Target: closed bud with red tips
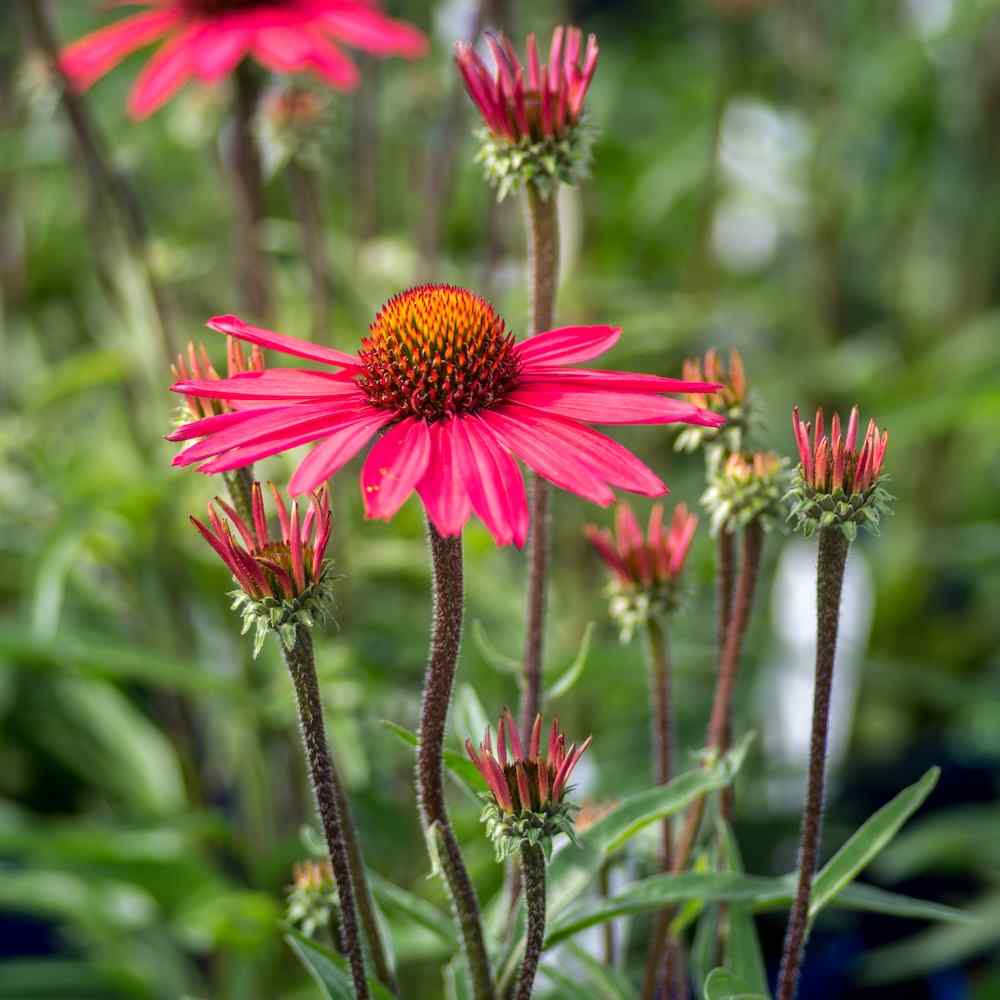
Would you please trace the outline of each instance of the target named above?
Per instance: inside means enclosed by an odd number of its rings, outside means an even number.
[[[486,803],[482,816],[500,862],[526,845],[542,847],[547,859],[551,853],[553,837],[563,832],[574,841],[574,817],[580,808],[566,800],[571,787],[568,783],[573,771],[591,742],[590,736],[580,745],[568,745],[556,719],[551,724],[546,755],[541,754],[542,716],[536,717],[526,754],[512,714],[505,708],[497,728],[497,745],[494,751],[491,731],[487,729],[478,752],[468,738],[465,745],[468,755],[485,780],[490,790],[483,798]]]
[[[789,517],[807,537],[824,528],[839,528],[850,541],[856,537],[859,525],[877,534],[881,517],[891,511],[892,496],[884,488],[883,463],[888,441],[888,432],[879,429],[874,419],[870,420],[859,447],[859,410],[855,405],[843,430],[839,414],[835,413],[827,432],[822,407],[817,412],[814,425],[802,421],[797,406],[793,412],[793,429],[801,461],[793,485],[786,498],[793,503]]]

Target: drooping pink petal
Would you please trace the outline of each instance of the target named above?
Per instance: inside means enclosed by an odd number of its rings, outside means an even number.
[[[253,35],[250,31],[227,28],[206,26],[197,44],[192,46],[190,54],[192,72],[204,83],[212,85],[230,73],[247,53],[253,41]]]
[[[566,327],[540,333],[518,343],[515,348],[526,368],[547,365],[565,365],[592,359],[606,352],[618,342],[622,332],[620,328],[601,325]]]
[[[289,494],[295,496],[313,491],[329,479],[367,444],[373,434],[392,420],[393,416],[390,412],[372,409],[328,434],[306,457],[300,464],[293,475],[289,485]]]
[[[200,28],[188,28],[168,41],[156,52],[143,69],[136,81],[128,102],[129,113],[136,119],[146,118],[164,104],[186,83],[193,73],[191,62],[192,47],[196,45]]]
[[[642,392],[679,393],[711,393],[721,388],[718,383],[693,381],[650,374],[598,369],[584,369],[556,366],[533,366],[525,370],[520,379],[521,383],[540,388],[546,386],[557,388],[562,387],[628,390]]]
[[[267,407],[248,411],[232,411],[186,422],[164,437],[167,441],[178,442],[204,437],[209,434],[224,430],[265,413],[272,413],[284,407],[271,405]]]
[[[363,466],[361,481],[366,517],[389,520],[396,513],[412,492],[426,470],[430,455],[430,437],[426,422],[409,416],[391,428],[374,446]]]
[[[344,352],[265,329],[247,324],[234,315],[221,315],[213,318],[206,324],[209,328],[247,342],[307,360],[316,361],[344,368],[355,369],[361,366],[358,358]]]
[[[656,424],[683,422],[712,427],[721,426],[725,421],[724,416],[700,408],[690,403],[662,396],[603,390],[589,390],[574,386],[564,389],[525,386],[514,391],[509,396],[510,400],[573,419],[605,425],[624,424]]]
[[[416,487],[426,509],[428,516],[440,535],[448,537],[460,534],[471,513],[472,508],[461,470],[461,462],[455,437],[457,433],[455,418],[447,418],[430,424],[431,453],[426,472]]]
[[[356,66],[340,49],[329,41],[318,31],[301,32],[308,41],[308,51],[302,53],[300,57],[293,57],[293,48],[280,44],[273,38],[266,42],[259,40],[255,46],[255,54],[264,65],[281,72],[294,72],[309,69],[315,72],[335,89],[347,91],[356,87],[361,78]]]
[[[354,372],[341,372],[337,373],[305,369],[268,369],[261,372],[249,372],[222,379],[194,379],[175,383],[170,390],[183,395],[217,399],[304,402],[335,397],[345,402],[354,397],[363,401],[366,397],[354,378]]]
[[[425,35],[413,26],[387,17],[375,9],[345,11],[332,10],[322,18],[321,25],[340,40],[351,46],[375,55],[398,55],[412,59],[424,57],[430,48]]]

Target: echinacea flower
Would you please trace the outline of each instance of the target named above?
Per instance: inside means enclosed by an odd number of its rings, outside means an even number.
[[[239,609],[244,621],[243,633],[256,626],[254,656],[258,654],[268,633],[274,630],[287,651],[294,647],[298,627],[313,628],[316,621],[330,616],[333,607],[332,564],[324,558],[332,525],[328,491],[325,487],[311,496],[308,510],[301,518],[298,501],[292,501],[290,512],[277,489],[270,484],[280,525],[279,533],[273,538],[268,526],[260,483],[254,483],[252,489],[252,523],[245,522],[233,507],[219,497],[208,506],[208,526],[193,516],[191,521],[228,567],[239,587],[233,594],[233,609]]]
[[[202,473],[223,473],[307,443],[319,442],[294,472],[289,489],[292,496],[314,491],[383,430],[362,467],[361,488],[367,517],[391,519],[415,489],[441,536],[458,536],[474,511],[499,544],[524,545],[529,516],[518,458],[555,485],[605,507],[614,500],[612,486],[651,497],[668,492],[664,482],[626,449],[586,424],[658,424],[679,421],[717,425],[723,418],[688,403],[663,396],[669,392],[711,392],[715,386],[643,374],[572,367],[612,348],[622,332],[610,326],[561,327],[517,343],[491,305],[468,290],[428,284],[391,298],[377,315],[357,356],[250,326],[231,316],[213,318],[208,326],[230,336],[329,366],[324,370],[271,368],[222,380],[184,380],[171,387],[177,393],[226,400],[236,411],[192,422],[167,436],[173,442],[202,438],[175,456],[174,465],[200,463]]]
[[[829,436],[825,430],[823,408],[817,411],[814,427],[801,420],[798,408],[794,407],[792,424],[801,461],[797,474],[797,479],[788,495],[794,502],[789,519],[796,519],[796,527],[808,536],[820,528],[839,527],[850,541],[854,539],[859,524],[877,534],[880,516],[888,511],[892,497],[881,485],[886,478],[881,472],[888,441],[888,431],[880,431],[874,419],[870,419],[860,449],[858,447],[859,411],[856,405],[850,413],[846,434],[842,434],[841,420],[838,413],[833,414]]]
[[[775,524],[788,483],[787,461],[773,452],[758,451],[751,453],[737,452],[728,456],[721,467],[710,472],[707,489],[700,500],[709,512],[711,533],[715,535],[722,531],[732,534],[740,531],[752,522],[756,522],[767,531]]]
[[[706,380],[720,384],[720,389],[712,397],[698,392],[688,396],[689,401],[698,406],[707,408],[726,417],[724,429],[704,428],[685,428],[678,436],[676,447],[682,451],[694,451],[703,446],[707,446],[710,467],[720,465],[725,453],[741,451],[744,436],[750,428],[751,419],[749,391],[742,356],[738,350],[731,349],[728,366],[723,363],[715,349],[711,349],[704,355],[704,361],[697,359],[686,359],[682,369],[682,377],[694,381]]]
[[[427,53],[426,36],[410,25],[386,17],[376,0],[134,0],[135,4],[150,8],[77,40],[63,51],[61,64],[73,84],[85,90],[133,51],[159,41],[164,42],[139,76],[128,102],[132,117],[144,118],[163,106],[192,76],[209,85],[228,75],[248,55],[276,73],[312,72],[336,89],[353,89],[359,78],[357,69],[336,42],[379,56],[400,55],[413,59]]]
[[[652,507],[645,535],[630,507],[622,502],[616,510],[616,537],[606,530],[589,524],[584,530],[595,550],[613,573],[610,608],[612,616],[620,626],[622,641],[628,641],[637,627],[645,623],[651,614],[662,614],[676,609],[679,597],[679,582],[699,519],[682,503],[676,505],[668,528],[664,528],[664,507],[658,503]]]
[[[533,182],[547,198],[558,182],[575,183],[587,174],[592,138],[584,117],[584,102],[597,67],[599,52],[596,36],[590,35],[584,50],[581,30],[559,26],[553,32],[547,64],[540,62],[535,34],[528,35],[526,67],[522,65],[508,38],[486,35],[496,68],[493,75],[471,44],[458,43],[455,58],[467,89],[486,126],[480,158],[485,163],[488,179],[499,188],[500,199],[521,182]]]
[[[504,709],[497,728],[497,746],[494,752],[490,730],[486,731],[478,753],[469,739],[465,741],[466,752],[490,788],[482,818],[497,849],[497,860],[501,861],[525,844],[542,847],[548,857],[551,851],[552,839],[559,833],[565,833],[574,840],[574,816],[579,808],[566,800],[569,778],[592,741],[589,736],[582,744],[569,746],[556,718],[551,724],[546,755],[541,753],[542,716],[538,714],[533,725],[526,754],[515,722],[509,710]]]

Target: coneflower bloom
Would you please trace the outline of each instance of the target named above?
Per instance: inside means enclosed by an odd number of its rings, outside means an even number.
[[[859,412],[856,406],[852,409],[845,434],[838,413],[834,414],[827,435],[822,407],[817,412],[814,426],[802,421],[797,406],[793,411],[792,424],[801,462],[797,472],[797,480],[787,497],[795,501],[789,519],[797,519],[797,527],[809,535],[819,528],[839,526],[850,540],[855,537],[858,524],[877,532],[880,516],[888,511],[892,497],[881,485],[884,479],[882,468],[888,441],[888,431],[880,431],[875,420],[870,419],[859,450]]]
[[[573,837],[573,818],[579,808],[566,801],[570,777],[591,742],[590,736],[580,745],[569,745],[555,718],[551,724],[546,755],[541,753],[542,715],[535,719],[526,753],[511,713],[505,708],[498,723],[496,753],[493,748],[491,732],[487,729],[478,752],[468,738],[465,743],[466,751],[490,790],[482,818],[487,824],[487,831],[497,848],[498,860],[502,860],[525,843],[543,847],[548,857],[553,836],[561,832]]]
[[[381,12],[377,0],[133,0],[148,9],[93,33],[68,46],[62,54],[62,67],[76,86],[85,90],[133,51],[159,41],[164,42],[140,74],[129,100],[129,111],[135,119],[150,115],[171,98],[191,77],[211,85],[231,73],[244,57],[250,56],[277,73],[313,72],[334,88],[346,90],[358,84],[358,70],[337,42],[378,56],[399,55],[415,59],[428,51],[426,37],[415,27],[389,18]]]
[[[279,521],[279,533],[273,537],[268,526],[260,483],[252,486],[252,523],[245,522],[232,506],[218,497],[208,506],[208,525],[192,516],[194,525],[228,567],[240,589],[234,593],[234,609],[240,610],[244,620],[243,634],[256,625],[254,656],[258,653],[269,631],[276,632],[287,650],[293,647],[298,627],[312,628],[316,620],[326,618],[332,610],[332,564],[325,559],[332,523],[328,491],[325,487],[310,497],[308,510],[301,517],[298,501],[292,501],[290,511],[276,487],[270,485]]]
[[[609,326],[561,327],[517,343],[496,311],[483,299],[459,287],[427,285],[391,298],[377,315],[357,356],[250,326],[230,315],[211,320],[209,327],[242,340],[329,366],[324,370],[271,368],[221,380],[184,380],[172,386],[174,392],[227,401],[236,411],[192,422],[167,436],[175,442],[203,438],[174,457],[175,466],[200,462],[203,473],[222,473],[310,442],[319,442],[293,473],[290,494],[312,493],[383,430],[362,467],[361,486],[367,517],[389,520],[416,489],[436,530],[444,537],[458,535],[474,511],[499,544],[524,544],[528,515],[522,476],[515,456],[553,484],[603,506],[614,501],[612,486],[651,497],[668,492],[664,483],[629,451],[586,424],[720,423],[722,417],[662,394],[714,390],[714,386],[643,374],[572,367],[612,348],[621,330]]]
[[[645,535],[630,507],[622,502],[617,508],[615,537],[607,529],[586,525],[585,533],[598,554],[613,573],[610,595],[610,614],[620,627],[622,641],[629,641],[636,628],[646,623],[651,615],[666,613],[676,609],[680,594],[679,582],[699,520],[682,502],[675,507],[669,526],[664,527],[664,507],[658,503],[652,507]]]

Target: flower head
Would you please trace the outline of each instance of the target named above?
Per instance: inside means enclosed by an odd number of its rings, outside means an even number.
[[[616,538],[607,530],[589,524],[584,531],[598,554],[614,574],[610,593],[612,617],[620,624],[623,642],[630,639],[636,627],[644,623],[651,614],[667,613],[677,607],[679,596],[679,582],[699,518],[689,512],[683,503],[676,505],[669,527],[665,530],[663,505],[653,505],[645,535],[630,507],[623,503],[618,505],[616,516]]]
[[[489,303],[465,289],[428,284],[391,298],[377,315],[356,356],[247,325],[233,316],[215,318],[208,326],[242,340],[326,365],[327,369],[275,368],[222,380],[183,379],[171,388],[178,393],[228,401],[235,411],[192,422],[167,436],[174,441],[200,440],[175,456],[174,465],[200,464],[202,473],[225,472],[307,443],[319,442],[291,477],[291,495],[313,492],[382,431],[360,473],[366,516],[389,520],[416,490],[433,525],[445,537],[459,534],[474,511],[499,544],[524,544],[529,519],[523,481],[515,456],[557,486],[604,506],[614,501],[613,486],[652,497],[667,492],[662,481],[620,444],[586,426],[590,422],[609,424],[721,423],[721,416],[663,394],[670,392],[712,392],[716,386],[636,373],[571,367],[607,351],[619,339],[620,329],[604,326],[561,328],[517,342]]]
[[[500,199],[521,182],[533,182],[546,198],[560,181],[573,184],[585,176],[589,165],[592,136],[585,123],[584,101],[597,67],[599,52],[596,36],[590,34],[585,50],[580,29],[557,27],[552,35],[548,63],[540,62],[535,34],[528,35],[526,67],[522,65],[510,40],[490,34],[486,39],[496,67],[492,74],[471,44],[458,43],[455,58],[468,92],[480,112],[485,125],[480,159],[485,163],[488,179],[498,187]]]
[[[710,471],[708,488],[701,499],[710,515],[711,530],[713,535],[721,531],[729,533],[738,532],[752,522],[759,522],[766,531],[771,529],[781,508],[781,501],[788,483],[787,461],[773,452],[757,452],[750,453],[738,452],[728,455],[721,467]]]
[[[338,42],[378,56],[401,55],[412,59],[426,54],[427,40],[416,28],[383,15],[376,0],[134,0],[149,9],[90,34],[67,47],[62,54],[62,67],[75,85],[84,90],[116,66],[127,54],[159,40],[164,43],[143,70],[131,94],[128,110],[136,118],[146,117],[165,103],[192,77],[211,85],[230,73],[248,55],[276,73],[312,72],[336,89],[352,89],[360,79],[354,63],[338,48]]]
[[[254,483],[252,490],[252,524],[248,525],[231,505],[218,497],[208,508],[208,525],[193,517],[192,522],[230,570],[240,589],[234,592],[234,609],[240,610],[244,620],[243,633],[256,626],[254,656],[258,654],[269,631],[276,632],[287,650],[293,647],[298,627],[310,628],[331,613],[333,604],[332,585],[332,566],[324,557],[331,534],[331,517],[328,490],[323,488],[311,497],[308,511],[300,518],[299,502],[292,501],[290,512],[276,487],[270,485],[280,524],[279,534],[273,538],[268,526],[260,483]]]
[[[703,446],[708,446],[710,465],[719,465],[725,453],[739,451],[749,426],[750,415],[748,386],[741,354],[737,349],[731,350],[728,367],[723,363],[715,349],[711,349],[704,355],[704,361],[697,359],[686,359],[682,370],[683,378],[695,381],[706,380],[720,384],[720,390],[712,397],[698,392],[688,396],[689,400],[696,405],[706,408],[725,416],[725,428],[685,428],[677,437],[676,448],[682,451],[694,451]]]
[[[551,725],[546,756],[541,754],[542,716],[536,716],[526,754],[516,724],[509,711],[504,709],[497,728],[497,748],[494,754],[490,730],[486,732],[478,754],[469,738],[465,744],[468,755],[485,780],[490,790],[482,817],[496,847],[498,860],[502,860],[525,843],[542,847],[549,856],[552,838],[560,832],[574,838],[573,818],[578,808],[565,800],[570,776],[591,742],[590,736],[579,746],[568,745],[556,718]]]
[[[788,495],[794,502],[789,519],[796,519],[796,527],[808,536],[820,528],[839,527],[850,541],[854,539],[859,524],[876,533],[881,516],[888,511],[892,497],[883,487],[882,467],[888,441],[888,431],[880,431],[874,419],[870,420],[858,450],[859,411],[856,405],[852,410],[844,434],[839,414],[834,414],[827,435],[822,407],[817,412],[814,426],[802,421],[797,406],[793,411],[793,429],[801,461],[794,484]]]

